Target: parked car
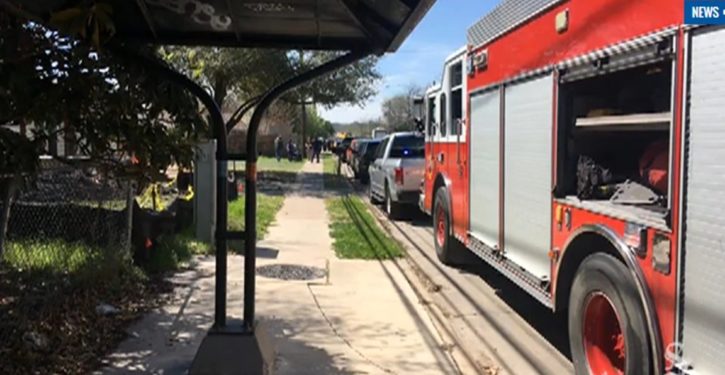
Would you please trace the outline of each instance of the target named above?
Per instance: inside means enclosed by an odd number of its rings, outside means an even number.
[[[365,184],[369,182],[369,178],[368,169],[373,160],[374,160],[375,152],[380,143],[380,140],[371,139],[361,142],[354,156],[353,155],[352,167],[355,177]]]
[[[358,138],[353,138],[350,143],[348,147],[346,148],[345,155],[343,161],[349,165],[351,165],[353,154],[353,148],[356,148],[358,143]]]
[[[369,194],[372,203],[384,202],[385,212],[390,218],[395,219],[400,217],[405,207],[417,205],[420,192],[420,182],[424,175],[425,160],[424,155],[424,137],[420,133],[410,132],[402,132],[389,135],[382,140],[376,151],[375,158],[369,168],[370,184]]]
[[[347,137],[342,140],[338,145],[336,149],[336,153],[340,158],[342,162],[347,163],[347,157],[348,151],[352,142],[355,139],[351,137]]]
[[[356,178],[358,173],[355,170],[355,164],[357,161],[358,153],[363,144],[369,140],[366,138],[357,138],[350,143],[350,149],[346,152],[348,152],[347,159],[350,164],[350,167],[355,174]]]
[[[351,142],[346,152],[345,161],[347,163],[352,167],[354,156],[358,148],[360,143],[360,142],[365,139],[358,138],[354,138]]]

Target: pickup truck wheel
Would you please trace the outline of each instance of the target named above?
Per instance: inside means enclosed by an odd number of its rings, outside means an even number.
[[[387,186],[386,185],[385,196],[385,211],[389,219],[396,220],[400,218],[401,214],[401,209],[400,205],[392,200],[391,195]]]
[[[572,288],[569,305],[569,337],[573,361],[576,374],[653,374],[651,366],[648,333],[646,326],[644,309],[640,301],[635,283],[626,266],[610,255],[598,252],[584,260],[575,277]]]
[[[443,263],[450,266],[464,263],[466,259],[466,251],[463,245],[452,236],[450,213],[450,204],[447,192],[445,188],[439,188],[436,193],[434,207],[432,216],[435,248],[438,259]]]
[[[374,194],[372,184],[368,189],[369,199],[370,203],[375,205],[380,203],[378,199],[376,198]]]

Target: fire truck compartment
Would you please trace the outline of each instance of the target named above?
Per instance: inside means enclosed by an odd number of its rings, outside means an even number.
[[[634,222],[662,231],[666,232],[670,230],[666,220],[667,214],[667,210],[660,206],[649,206],[627,205],[616,204],[606,200],[581,200],[574,196],[569,196],[565,198],[556,199],[556,202],[573,207],[587,210],[591,212],[607,216],[629,222]]]
[[[541,280],[546,280],[550,272],[550,261],[548,254],[551,232],[552,140],[551,122],[553,117],[553,75],[549,74],[506,86],[503,90],[496,89],[471,96],[471,166],[470,191],[470,232],[491,248],[503,250],[506,257],[520,267]],[[503,244],[499,243],[499,234],[502,230],[504,234]],[[500,165],[504,167],[500,176]]]
[[[671,106],[673,92],[672,77],[672,60],[666,60],[608,73],[605,69],[597,76],[559,84],[558,155],[557,183],[554,196],[570,204],[610,216],[636,222],[666,230],[669,226],[666,221],[669,205],[669,184],[670,168],[669,155],[672,117]],[[629,199],[626,205],[611,198],[617,191],[621,192],[624,182],[636,185],[642,191],[648,191],[653,199],[638,201]],[[582,191],[582,185],[591,186],[586,195]],[[658,183],[653,182],[652,173],[658,173]]]

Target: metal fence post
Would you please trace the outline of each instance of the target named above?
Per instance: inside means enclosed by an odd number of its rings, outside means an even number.
[[[126,202],[127,218],[126,222],[127,228],[125,248],[126,254],[124,255],[131,257],[133,256],[132,236],[133,228],[133,218],[135,195],[135,187],[133,182],[129,181],[127,184],[127,193]]]

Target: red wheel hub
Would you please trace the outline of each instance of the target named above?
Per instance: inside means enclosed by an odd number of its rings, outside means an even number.
[[[584,348],[590,373],[594,375],[614,375],[623,374],[625,370],[626,357],[624,336],[619,317],[610,299],[600,291],[590,295],[587,301],[584,314],[583,328],[584,336]]]
[[[440,247],[444,246],[447,235],[446,230],[446,216],[444,211],[441,206],[438,206],[436,212],[436,239]]]

